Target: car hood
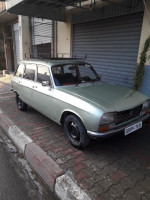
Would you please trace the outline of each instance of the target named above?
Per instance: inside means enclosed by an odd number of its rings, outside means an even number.
[[[93,106],[97,106],[103,109],[103,111],[107,112],[116,111],[126,110],[132,108],[141,104],[148,99],[148,97],[141,93],[132,89],[123,86],[102,82],[98,82],[100,83],[96,83],[92,84],[93,83],[85,84],[81,84],[76,87],[61,87],[60,90],[64,92],[79,98],[89,103],[93,104]]]

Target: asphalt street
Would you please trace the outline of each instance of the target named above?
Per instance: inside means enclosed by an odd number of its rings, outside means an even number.
[[[29,188],[29,183],[27,187],[27,183],[23,178],[23,177],[21,178],[22,175],[20,171],[14,162],[14,161],[8,153],[4,147],[4,143],[0,143],[0,200],[28,200],[32,199],[33,196],[31,195],[32,191],[27,189],[28,186]],[[36,199],[38,198],[33,198]]]
[[[11,153],[13,154],[10,150],[6,143],[8,142],[2,140],[1,138],[2,134],[4,136],[5,134],[0,127],[0,200],[56,200],[56,199],[46,186],[45,187],[41,181],[36,176],[34,172],[31,171],[31,175],[33,173],[34,175],[34,179],[33,177],[31,178],[35,180],[30,180],[29,175],[25,174],[26,169],[22,169],[22,166],[18,164],[17,158],[15,159],[14,160],[15,156],[11,155]],[[9,94],[12,95],[10,91],[11,86],[10,85],[10,77],[3,78],[0,78],[0,92],[1,98],[5,98],[5,96],[9,96]],[[38,191],[41,190],[40,192]]]
[[[18,163],[14,159],[10,152],[8,151],[9,149],[1,139],[0,137],[0,200],[56,200],[53,196],[53,195],[49,193],[45,194],[44,190],[42,195],[40,194],[39,193],[37,189],[34,185],[32,181],[23,171]],[[0,128],[0,135],[2,130]]]

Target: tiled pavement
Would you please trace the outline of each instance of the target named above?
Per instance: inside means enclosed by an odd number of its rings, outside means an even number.
[[[126,137],[122,136],[117,136],[106,140],[92,141],[89,147],[83,150],[78,150],[71,146],[67,140],[64,133],[63,128],[30,107],[26,112],[21,112],[17,110],[13,93],[7,92],[9,93],[4,92],[4,85],[0,84],[0,107],[6,115],[40,146],[48,155],[52,157],[69,176],[74,179],[83,190],[85,190],[92,200],[150,200],[150,124],[145,125],[143,129]],[[9,89],[7,85],[5,89]]]
[[[7,93],[12,94],[10,93],[11,85],[8,83],[4,83],[0,81],[0,93],[1,97],[5,94]]]

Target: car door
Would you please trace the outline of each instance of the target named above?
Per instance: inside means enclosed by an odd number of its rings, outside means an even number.
[[[37,75],[36,80],[34,84],[33,91],[33,102],[34,108],[42,113],[48,117],[54,120],[54,104],[53,93],[53,89],[51,86],[51,82],[49,69],[47,66],[43,65],[37,65]],[[44,83],[42,86],[42,82],[44,81]]]
[[[18,67],[12,79],[11,80],[12,86],[14,91],[18,93],[20,95],[21,90],[22,92],[22,78],[24,71],[24,65],[25,64],[21,63],[18,65]]]
[[[22,88],[20,92],[20,98],[26,103],[31,106],[32,106],[32,95],[35,78],[36,66],[36,65],[31,63],[27,63],[26,65],[25,63],[25,68],[22,80]]]

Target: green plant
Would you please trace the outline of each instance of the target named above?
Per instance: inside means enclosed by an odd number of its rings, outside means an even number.
[[[144,46],[141,53],[140,54],[140,61],[138,65],[137,66],[135,77],[134,82],[134,89],[138,90],[140,87],[141,86],[144,74],[144,68],[147,58],[147,51],[149,50],[150,46],[150,35],[146,40],[144,44]]]

